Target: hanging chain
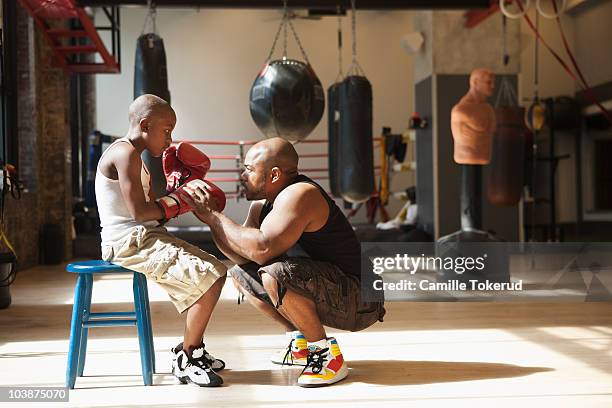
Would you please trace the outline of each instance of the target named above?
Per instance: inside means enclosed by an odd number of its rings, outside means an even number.
[[[534,66],[535,64],[534,92],[536,102],[539,102],[539,36],[536,36],[535,49],[535,54],[534,59],[535,61]],[[536,13],[535,20],[536,31],[539,33],[539,13]]]
[[[360,66],[357,60],[357,53],[356,30],[356,0],[351,0],[351,16],[352,38],[352,64],[347,73],[348,74],[353,73],[357,75],[363,75],[363,71]]]
[[[283,0],[283,18],[281,23],[283,27],[283,37],[284,35],[283,44],[283,60],[286,59],[287,53],[287,21],[289,21],[288,11],[287,6],[287,1]]]
[[[156,22],[156,5],[154,4],[154,0],[147,0],[147,12],[141,34],[144,34],[147,28],[147,24],[150,22],[153,30],[151,31],[156,34],[157,34]]]
[[[266,60],[266,62],[270,61],[274,52],[277,42],[280,36],[281,30],[283,29],[286,10],[285,9],[283,16],[283,18],[280,25],[279,26],[274,39],[273,42],[272,46]]]
[[[295,30],[291,21],[292,20],[288,20],[288,23],[294,36],[294,37],[299,48],[306,63],[309,64],[309,62],[305,51],[297,34]]]
[[[357,52],[356,47],[356,0],[351,0],[351,18],[352,40],[352,63],[355,64],[357,63],[357,59],[356,56]]]
[[[518,105],[518,100],[513,86],[508,76],[504,75],[501,80],[499,89],[495,103],[495,107],[505,106],[509,106],[513,107]]]
[[[283,31],[283,59],[286,59],[287,55],[287,25],[290,28],[298,46],[306,63],[309,64],[308,58],[299,38],[294,28],[288,13],[287,0],[283,0],[283,16],[281,22],[277,31],[270,51],[267,57],[266,62],[270,61],[275,50],[277,42],[280,36],[281,31]]]
[[[516,93],[508,77],[505,74],[502,78],[500,86],[495,103],[495,107],[506,106],[516,106],[517,102]],[[507,19],[505,15],[502,15],[502,22],[503,32],[502,36],[503,46],[503,57],[504,73],[507,73],[507,66],[509,62],[509,55],[507,51]]]
[[[338,56],[339,70],[338,75],[336,79],[336,82],[338,82],[342,79],[343,75],[343,71],[342,50],[342,29],[341,10],[340,6],[337,6],[338,31]]]
[[[509,62],[510,57],[507,50],[507,17],[504,15],[502,15],[503,33],[503,60],[504,68],[506,69]]]

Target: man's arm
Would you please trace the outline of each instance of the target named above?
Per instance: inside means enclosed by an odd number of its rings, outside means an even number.
[[[141,222],[162,219],[163,215],[161,210],[155,201],[146,201],[141,179],[142,162],[137,151],[131,148],[121,146],[117,146],[113,152],[112,162],[117,171],[118,178],[121,191],[128,210],[135,221]]]
[[[221,252],[229,259],[236,264],[241,265],[249,262],[250,260],[243,257],[232,251],[228,245],[222,240],[217,238],[216,234],[211,229],[213,240]],[[259,217],[265,201],[255,201],[250,206],[248,214],[243,226],[243,227],[254,228],[259,228]],[[203,222],[196,212],[193,213]]]
[[[198,202],[190,202],[201,220],[209,225],[215,237],[235,253],[242,257],[253,261],[261,265],[284,253],[293,246],[317,214],[321,214],[321,208],[328,205],[319,192],[313,187],[306,185],[293,185],[282,191],[275,201],[273,210],[267,216],[259,229],[252,227],[240,226],[222,214],[212,210],[206,205],[205,200]],[[203,197],[205,193],[199,192],[190,192],[192,197]]]

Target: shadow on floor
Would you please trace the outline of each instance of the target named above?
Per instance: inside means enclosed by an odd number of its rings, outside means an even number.
[[[518,377],[544,372],[553,371],[553,369],[546,367],[525,367],[508,364],[473,362],[417,361],[385,360],[349,361],[350,374],[342,383],[362,383],[391,386],[427,384]],[[301,369],[297,368],[283,368],[276,370],[237,371],[226,370],[221,374],[228,385],[237,384],[278,385],[295,385]]]

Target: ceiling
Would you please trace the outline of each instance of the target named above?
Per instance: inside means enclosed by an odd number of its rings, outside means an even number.
[[[490,5],[490,0],[356,0],[356,8],[364,10],[394,10],[427,9],[453,9],[486,8]],[[280,9],[283,4],[282,0],[153,0],[157,7],[163,7],[223,8],[254,9]],[[342,8],[350,8],[350,0],[287,0],[288,8],[303,9],[336,10],[339,4]],[[147,0],[76,0],[80,6],[101,6],[136,5],[147,6]]]

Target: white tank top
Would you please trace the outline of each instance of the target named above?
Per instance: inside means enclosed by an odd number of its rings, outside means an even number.
[[[133,227],[140,226],[152,227],[157,225],[158,221],[153,221],[137,222],[131,215],[126,205],[120,188],[119,181],[111,179],[102,174],[98,165],[96,172],[95,183],[95,191],[97,206],[102,228],[101,233],[102,245],[118,241],[128,234]],[[141,180],[146,202],[150,201],[148,194],[151,187],[150,175],[144,163],[142,163],[141,176]],[[109,146],[101,157],[116,143],[124,142],[131,143],[125,139],[119,139]]]

